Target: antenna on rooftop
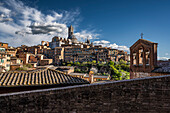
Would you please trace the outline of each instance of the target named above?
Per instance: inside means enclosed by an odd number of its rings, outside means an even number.
[[[145,34],[141,33],[140,37],[141,35],[141,39],[143,39],[143,35]]]

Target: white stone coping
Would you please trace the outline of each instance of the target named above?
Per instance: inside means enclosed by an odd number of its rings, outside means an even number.
[[[108,78],[110,76],[100,75],[94,75],[93,78]],[[89,78],[89,75],[86,75],[85,78]]]
[[[170,75],[165,75],[161,76],[157,76],[149,77],[141,78],[131,79],[125,80],[113,81],[101,83],[97,83],[89,84],[80,85],[70,86],[64,87],[54,88],[44,89],[36,90],[28,91],[18,92],[10,93],[0,94],[0,97],[8,96],[17,95],[26,94],[33,93],[44,92],[58,90],[71,89],[72,88],[85,87],[99,85],[109,84],[114,83],[119,83],[126,82],[135,81],[146,80],[160,78],[170,77]]]
[[[69,73],[69,75],[73,75],[74,77],[74,75],[79,76],[85,76],[87,74],[85,73],[77,73],[71,72],[73,73]]]

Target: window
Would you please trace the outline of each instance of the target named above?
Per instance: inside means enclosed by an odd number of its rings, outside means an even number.
[[[136,53],[133,53],[133,65],[136,65]]]
[[[4,60],[1,59],[1,63],[4,63]]]
[[[3,48],[1,48],[0,51],[4,52],[6,50]]]
[[[146,56],[146,65],[150,65],[150,51],[148,50],[145,52]]]
[[[139,50],[139,66],[142,66],[143,64],[143,50],[142,46]]]

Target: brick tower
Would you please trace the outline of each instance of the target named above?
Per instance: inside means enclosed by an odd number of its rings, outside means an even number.
[[[140,74],[138,73],[149,73],[157,67],[157,47],[158,43],[156,43],[143,39],[143,37],[141,36],[142,38],[140,39],[136,42],[130,47],[130,74],[131,78],[136,78],[136,76],[137,72],[140,77]]]

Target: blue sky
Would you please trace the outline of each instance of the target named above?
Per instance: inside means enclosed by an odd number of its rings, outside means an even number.
[[[67,37],[67,26],[72,24],[75,29],[75,33],[76,37],[80,40],[84,40],[88,38],[95,42],[94,43],[115,48],[127,50],[132,44],[140,38],[140,33],[143,32],[144,34],[144,39],[146,39],[158,43],[158,57],[161,59],[165,59],[170,58],[170,43],[169,45],[170,37],[169,39],[170,33],[170,1],[168,0],[28,0],[30,1],[24,0],[20,1],[16,0],[0,0],[0,37],[2,41],[9,42],[10,45],[14,46],[18,46],[22,44],[31,45],[39,44],[41,40],[46,40],[50,41],[53,36],[57,35],[63,37]]]

